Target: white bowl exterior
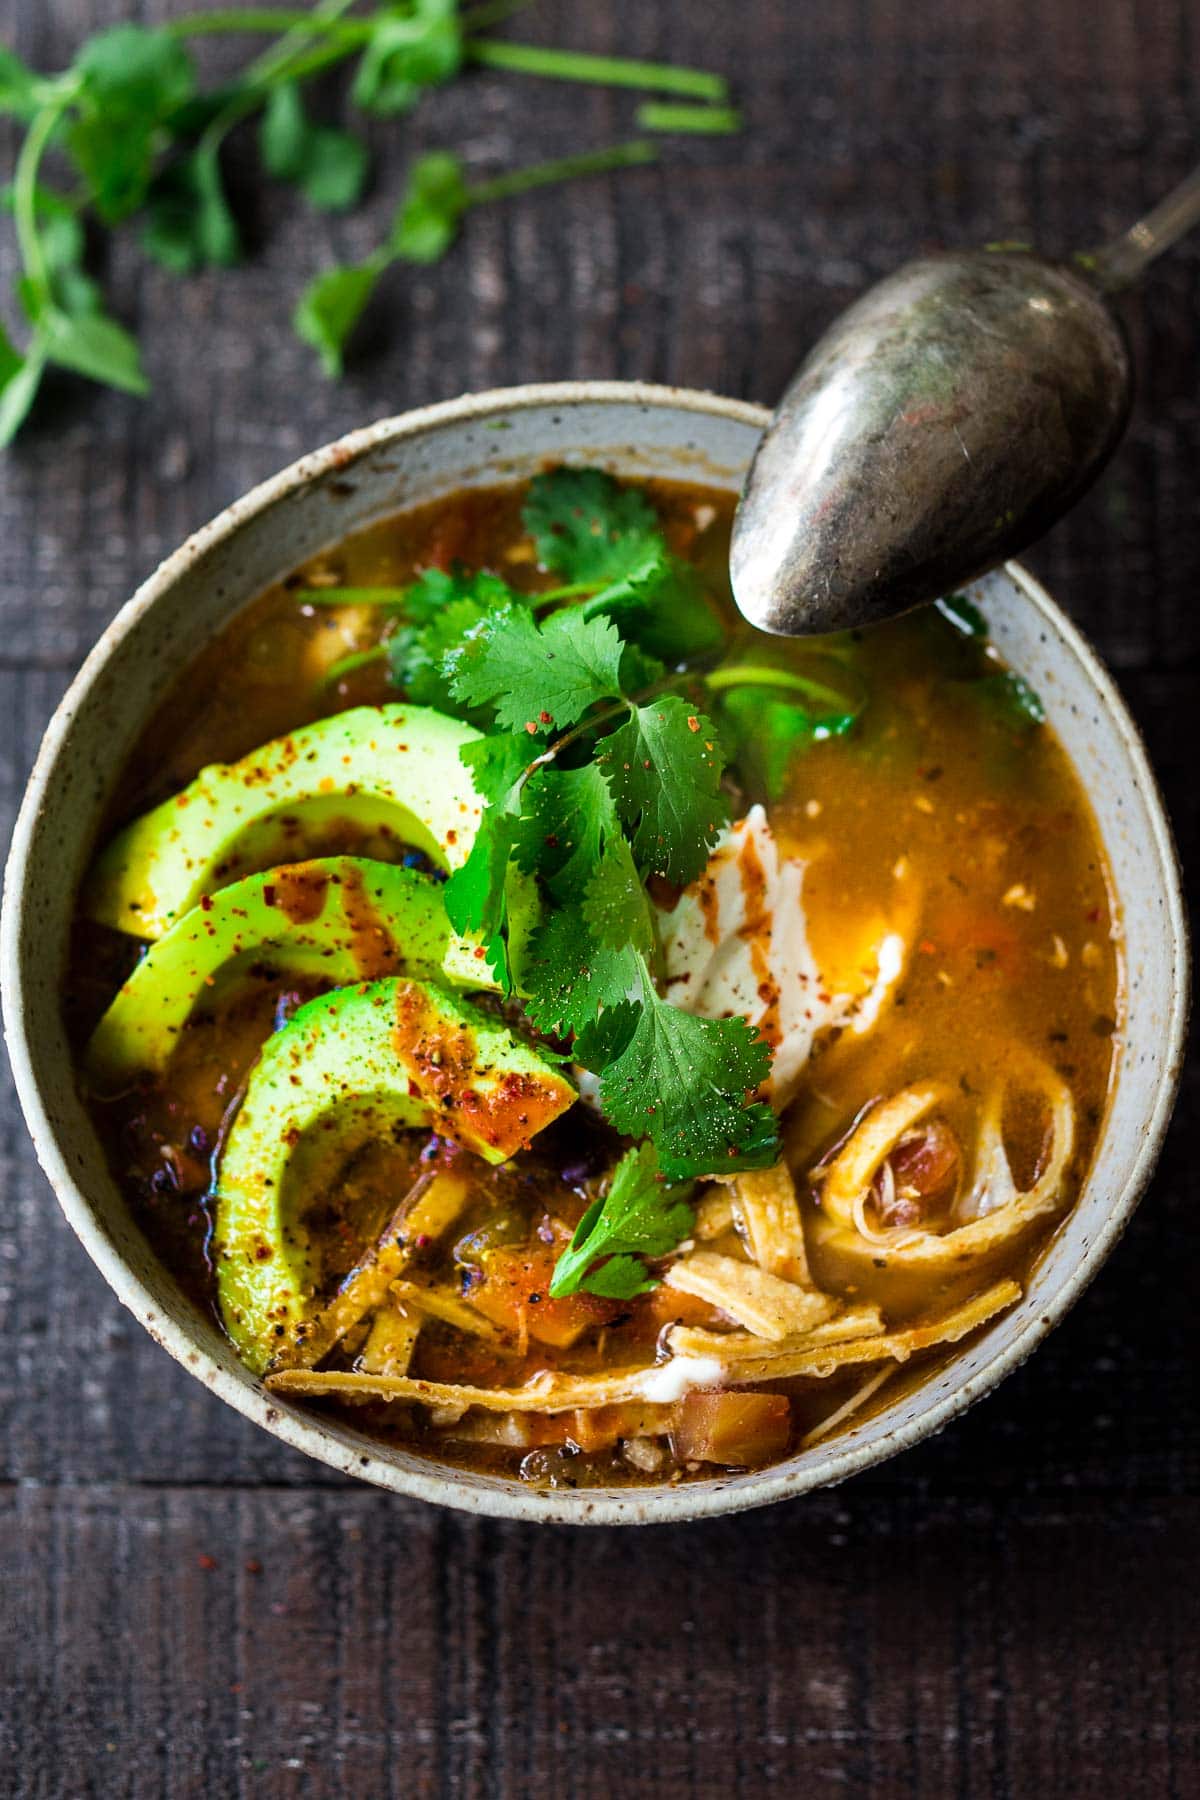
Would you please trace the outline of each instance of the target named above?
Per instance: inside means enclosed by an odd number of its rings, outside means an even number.
[[[242,604],[310,556],[371,521],[462,487],[526,477],[551,460],[598,463],[626,476],[663,476],[737,487],[767,415],[759,408],[698,393],[620,383],[571,383],[485,394],[381,422],[305,458],[234,505],[169,558],[121,612],[92,652],[47,731],[19,818],[6,873],[0,948],[6,1036],[20,1096],[38,1155],[69,1219],[106,1279],[160,1343],[230,1403],[289,1443],[338,1468],[399,1491],[484,1514],[579,1523],[664,1522],[740,1510],[837,1482],[936,1431],[1023,1360],[1080,1293],[1115,1243],[1149,1177],[1169,1116],[1181,1061],[1188,986],[1186,920],[1168,824],[1138,735],[1108,675],[1073,626],[1024,571],[1012,565],[971,590],[1003,655],[1033,683],[1090,796],[1114,875],[1124,925],[1128,988],[1123,1051],[1097,1158],[1078,1204],[1043,1257],[1021,1302],[930,1380],[875,1417],[775,1467],[673,1488],[540,1491],[508,1478],[449,1469],[278,1401],[242,1366],[213,1323],[184,1298],[146,1243],[114,1181],[73,1083],[59,997],[74,894],[123,764],[169,680]]]

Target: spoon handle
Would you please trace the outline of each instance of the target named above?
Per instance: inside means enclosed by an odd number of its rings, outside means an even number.
[[[1200,168],[1196,168],[1161,201],[1115,240],[1080,258],[1092,279],[1104,293],[1120,292],[1139,278],[1147,266],[1200,221]]]

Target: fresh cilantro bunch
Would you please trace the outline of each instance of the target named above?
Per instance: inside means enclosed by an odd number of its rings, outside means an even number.
[[[412,698],[456,712],[487,730],[462,753],[486,808],[470,856],[443,889],[454,928],[483,934],[489,960],[505,982],[520,989],[529,1019],[542,1031],[572,1041],[574,1057],[599,1076],[601,1106],[619,1132],[654,1146],[657,1172],[672,1183],[712,1171],[766,1165],[779,1154],[771,1108],[749,1098],[769,1075],[770,1049],[742,1019],[703,1020],[672,1005],[658,992],[655,911],[645,884],[653,874],[682,887],[699,876],[729,816],[722,751],[712,721],[698,705],[688,664],[713,653],[725,640],[722,624],[667,546],[649,500],[597,470],[562,469],[533,481],[523,516],[542,563],[562,583],[536,595],[519,595],[493,575],[426,574],[410,591],[405,623],[386,643],[392,674]],[[511,968],[508,941],[509,870],[514,866],[537,877],[546,912],[521,968]]]
[[[320,0],[309,8],[238,6],[184,16],[156,28],[125,24],[89,37],[67,70],[44,77],[0,44],[0,113],[17,119],[25,132],[5,202],[13,216],[22,265],[14,296],[25,327],[21,349],[0,324],[0,445],[9,442],[30,410],[47,367],[56,366],[138,395],[148,391],[138,345],[106,310],[100,290],[85,269],[85,221],[96,233],[133,225],[145,254],[176,274],[239,262],[244,247],[224,183],[221,152],[231,131],[257,118],[260,159],[268,177],[292,184],[317,210],[342,211],[359,201],[369,175],[368,151],[360,135],[313,119],[304,98],[305,84],[343,63],[354,64],[348,101],[363,114],[384,119],[410,112],[425,92],[455,80],[467,64],[541,77],[652,90],[704,104],[651,106],[638,121],[644,131],[726,131],[740,128],[722,79],[706,72],[495,40],[484,29],[511,9],[482,0],[389,0],[364,10],[353,0]],[[387,241],[363,264],[330,270],[311,283],[294,311],[295,329],[318,352],[328,373],[339,373],[344,347],[381,274],[395,260],[429,264],[448,252],[466,210],[555,182],[654,160],[653,146],[638,141],[469,183],[460,157],[443,151],[417,159]],[[187,40],[235,32],[269,39],[266,47],[219,89],[202,88]],[[42,178],[48,156],[56,160],[65,179],[52,188]]]

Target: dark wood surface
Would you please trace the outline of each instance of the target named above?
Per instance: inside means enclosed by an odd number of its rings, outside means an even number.
[[[656,1796],[1188,1796],[1198,1793],[1196,1285],[1200,1092],[1193,1062],[1159,1176],[1112,1264],[1035,1361],[948,1433],[842,1490],[730,1522],[629,1534],[480,1523],[350,1485],[258,1432],[184,1375],[122,1311],[60,1220],[7,1085],[0,1100],[1,1793],[57,1800],[59,1796]],[[237,183],[255,259],[242,271],[178,283],[118,247],[108,271],[117,310],[143,332],[156,391],[145,405],[65,381],[0,472],[0,804],[10,820],[46,720],[84,652],[138,580],[196,524],[301,451],[373,416],[462,391],[537,377],[620,376],[689,383],[770,401],[809,339],[860,287],[921,246],[1027,236],[1067,249],[1111,232],[1185,171],[1200,147],[1200,13],[1194,0],[588,0],[540,0],[521,35],[719,66],[734,79],[750,121],[744,139],[677,147],[675,163],[474,216],[453,256],[436,269],[395,273],[340,387],[323,384],[284,324],[292,294],[316,263],[372,244],[413,145],[462,142],[482,169],[628,134],[629,99],[510,78],[475,77],[427,103],[413,122],[375,129],[381,172],[370,208],[346,221],[312,220],[274,190]],[[1192,241],[1126,303],[1142,384],[1129,440],[1095,494],[1029,560],[1101,644],[1147,733],[1193,873],[1199,845],[1193,734],[1200,705],[1200,241]],[[65,63],[82,28],[182,10],[176,0],[0,0],[0,35],[43,68]]]

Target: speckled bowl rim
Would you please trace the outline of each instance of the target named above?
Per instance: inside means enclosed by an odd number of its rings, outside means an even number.
[[[161,564],[116,615],[84,662],[46,730],[21,806],[6,865],[0,933],[0,976],[6,1041],[19,1098],[39,1161],[72,1228],[115,1294],[169,1353],[224,1401],[288,1445],[340,1471],[399,1493],[487,1516],[569,1524],[667,1523],[711,1517],[774,1503],[838,1483],[936,1434],[1026,1360],[1083,1293],[1117,1243],[1148,1184],[1165,1136],[1180,1078],[1188,1012],[1190,948],[1178,859],[1169,822],[1140,733],[1110,675],[1087,640],[1023,566],[1008,564],[1008,575],[1068,644],[1113,722],[1145,797],[1167,890],[1164,919],[1178,976],[1167,1022],[1166,1069],[1123,1192],[1060,1286],[1031,1315],[1023,1331],[980,1369],[869,1445],[843,1445],[834,1437],[826,1454],[797,1468],[784,1463],[740,1478],[735,1489],[717,1479],[678,1487],[634,1488],[618,1495],[524,1489],[519,1484],[474,1486],[454,1469],[428,1460],[403,1468],[370,1451],[368,1439],[353,1449],[332,1437],[317,1416],[281,1404],[260,1385],[219,1365],[195,1336],[191,1314],[165,1318],[159,1304],[111,1243],[69,1170],[34,1075],[26,1032],[23,972],[18,959],[25,864],[31,836],[76,710],[117,646],[199,556],[292,493],[352,465],[379,445],[410,441],[451,424],[483,422],[496,413],[603,403],[690,412],[762,428],[770,416],[767,408],[701,391],[620,380],[529,384],[472,394],[374,422],[303,456],[229,505]]]

